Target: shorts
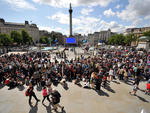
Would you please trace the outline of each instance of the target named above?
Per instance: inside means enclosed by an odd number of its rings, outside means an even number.
[[[133,91],[137,91],[137,88],[133,88]]]

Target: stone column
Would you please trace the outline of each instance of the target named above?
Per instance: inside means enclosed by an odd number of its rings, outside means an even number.
[[[72,14],[73,10],[72,9],[71,4],[70,2],[70,7],[69,11],[70,17],[69,15],[70,21],[70,36],[72,36]]]

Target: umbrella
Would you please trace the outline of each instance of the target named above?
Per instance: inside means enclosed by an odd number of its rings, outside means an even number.
[[[148,36],[142,36],[138,39],[141,40],[150,41],[150,37]]]

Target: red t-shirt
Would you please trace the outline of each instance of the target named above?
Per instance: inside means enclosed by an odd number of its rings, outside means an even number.
[[[7,79],[6,81],[5,79],[5,85],[8,85],[10,82],[11,81]]]
[[[45,96],[49,95],[48,94],[47,91],[47,89],[43,89],[42,91],[42,95]]]
[[[107,80],[107,77],[105,76],[104,75],[103,80]]]
[[[149,89],[150,91],[150,83],[147,83],[146,85],[146,89]]]

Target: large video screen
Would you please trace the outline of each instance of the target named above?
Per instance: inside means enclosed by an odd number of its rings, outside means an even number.
[[[73,44],[77,43],[76,42],[76,38],[72,37],[68,38],[66,38],[66,43]]]

